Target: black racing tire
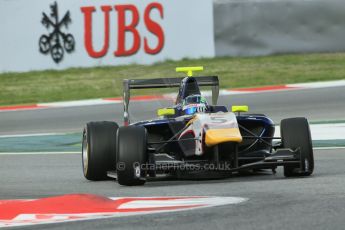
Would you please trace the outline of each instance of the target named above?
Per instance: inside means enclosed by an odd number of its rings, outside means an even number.
[[[116,169],[116,136],[118,128],[117,123],[108,121],[103,121],[101,122],[92,122],[88,123],[84,129],[83,133],[82,152],[82,159],[83,173],[86,179],[94,181],[103,180],[107,179],[107,171],[114,170]]]
[[[307,119],[302,117],[295,118],[290,118],[282,120],[280,125],[282,141],[283,148],[289,148],[293,150],[300,148],[301,167],[297,168],[293,166],[284,166],[284,176],[287,177],[310,176],[313,172],[314,168],[314,159],[313,152],[311,135],[309,125]]]
[[[146,176],[147,172],[141,166],[147,163],[148,159],[147,148],[147,132],[145,128],[140,126],[123,126],[118,129],[117,138],[117,149],[116,153],[117,163],[117,180],[120,185],[125,185],[129,186],[142,185],[146,182]]]

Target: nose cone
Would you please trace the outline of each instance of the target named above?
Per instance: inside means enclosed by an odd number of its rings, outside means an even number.
[[[205,138],[205,143],[208,147],[216,145],[221,143],[228,142],[238,142],[238,143],[242,142],[242,137],[240,132],[238,128],[225,128],[223,129],[210,129],[206,131]]]

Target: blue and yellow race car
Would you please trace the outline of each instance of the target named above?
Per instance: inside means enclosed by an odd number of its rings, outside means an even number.
[[[249,114],[247,106],[232,106],[231,111],[225,106],[217,105],[219,93],[219,81],[217,76],[203,76],[193,77],[193,72],[203,70],[203,67],[179,67],[176,72],[186,72],[187,78],[168,78],[123,80],[124,125],[119,127],[117,123],[109,121],[89,122],[84,129],[83,134],[82,154],[83,174],[89,180],[102,180],[112,176],[122,185],[143,185],[148,177],[155,177],[159,174],[181,175],[181,173],[189,173],[197,178],[199,172],[226,175],[240,172],[244,170],[269,169],[273,171],[279,166],[283,166],[285,177],[300,176],[308,176],[312,174],[314,167],[313,151],[310,131],[307,119],[302,117],[285,119],[280,122],[281,138],[274,137],[275,126],[272,120],[263,114]],[[158,109],[157,113],[158,117],[150,120],[131,123],[129,113],[130,91],[136,89],[159,88],[169,88],[178,86],[179,90],[175,102],[171,107]],[[201,95],[200,86],[209,86],[212,90],[212,103],[207,102],[206,98]]]

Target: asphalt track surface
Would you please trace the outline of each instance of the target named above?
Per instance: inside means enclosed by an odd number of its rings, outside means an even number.
[[[85,180],[81,172],[80,155],[75,154],[65,155],[0,155],[0,182],[1,186],[0,195],[1,199],[25,198],[35,198],[59,195],[70,193],[89,193],[107,196],[182,196],[195,195],[244,197],[250,200],[240,204],[187,211],[105,219],[33,226],[29,226],[22,229],[143,229],[234,229],[238,230],[277,229],[323,229],[344,230],[345,202],[345,149],[339,150],[315,150],[316,170],[313,176],[304,178],[296,178],[288,179],[284,177],[280,168],[275,176],[269,171],[265,173],[249,174],[245,176],[234,176],[227,179],[213,180],[180,180],[163,179],[147,182],[143,187],[122,187],[113,181],[91,182]]]
[[[81,168],[81,158],[80,154],[44,155],[0,155],[0,199],[38,198],[73,193],[89,193],[112,197],[129,196],[186,196],[193,195],[246,197],[250,200],[240,204],[188,211],[106,219],[23,227],[23,229],[168,229],[281,229],[344,229],[345,203],[345,148],[334,150],[315,150],[315,172],[312,177],[284,179],[281,167],[274,176],[270,171],[216,180],[177,180],[166,178],[150,181],[140,187],[122,187],[113,181],[91,182],[84,179]],[[220,98],[219,104],[248,104],[253,112],[268,114],[276,122],[285,117],[305,116],[310,120],[344,119],[345,110],[345,87],[287,91],[279,92],[228,96]],[[0,113],[0,130],[1,135],[46,132],[63,132],[80,131],[85,122],[93,120],[122,120],[122,104],[105,106],[83,107]],[[154,108],[168,106],[170,102],[162,101],[160,102],[150,102],[132,103],[131,107],[136,109],[136,119],[152,118]]]
[[[234,95],[220,96],[218,104],[227,106],[244,104],[249,105],[251,113],[263,113],[270,117],[277,123],[284,118],[299,116],[303,116],[312,121],[318,120],[345,119],[345,87],[334,87],[330,88],[309,89],[274,92],[268,92],[252,94]],[[80,132],[85,124],[90,121],[109,120],[113,120],[122,125],[123,119],[123,106],[121,102],[120,104],[89,106],[80,107],[60,108],[10,112],[0,112],[0,135],[35,133],[45,133],[76,132]],[[153,101],[149,102],[134,102],[130,103],[131,120],[136,120],[149,119],[155,116],[157,108],[167,107],[173,103],[170,101]]]

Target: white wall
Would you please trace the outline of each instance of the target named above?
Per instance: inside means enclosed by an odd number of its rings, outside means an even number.
[[[60,19],[69,9],[72,21],[67,28],[63,27],[62,31],[73,35],[75,40],[75,50],[68,54],[65,49],[63,59],[58,63],[54,62],[50,54],[43,54],[39,52],[39,40],[42,35],[52,31],[52,27],[48,30],[41,23],[43,11],[49,16],[51,12],[50,7],[55,0],[0,0],[0,72],[16,71],[18,72],[34,70],[55,69],[64,69],[70,67],[81,67],[128,64],[133,63],[148,64],[169,59],[177,60],[183,58],[214,57],[213,12],[212,0],[175,0],[171,1],[165,0],[96,0],[56,0]],[[132,4],[138,9],[140,19],[137,28],[141,38],[141,46],[137,53],[124,57],[118,57],[114,55],[118,44],[118,12],[113,7],[124,4]],[[80,7],[91,6],[96,7],[96,11],[92,14],[93,48],[98,51],[103,47],[104,31],[104,15],[100,7],[104,5],[112,6],[110,13],[110,26],[109,49],[105,56],[98,58],[90,57],[84,45],[85,40],[84,15]],[[154,47],[158,44],[157,36],[148,31],[145,25],[144,16],[145,7],[154,2],[161,4],[163,9],[163,19],[158,9],[153,9],[150,14],[150,18],[162,28],[165,40],[164,45],[160,52],[153,55],[144,52],[144,36],[148,39],[149,46]],[[133,40],[133,35],[129,32],[126,36],[126,43],[127,47],[131,45]],[[133,20],[131,14],[126,14],[127,25]]]

